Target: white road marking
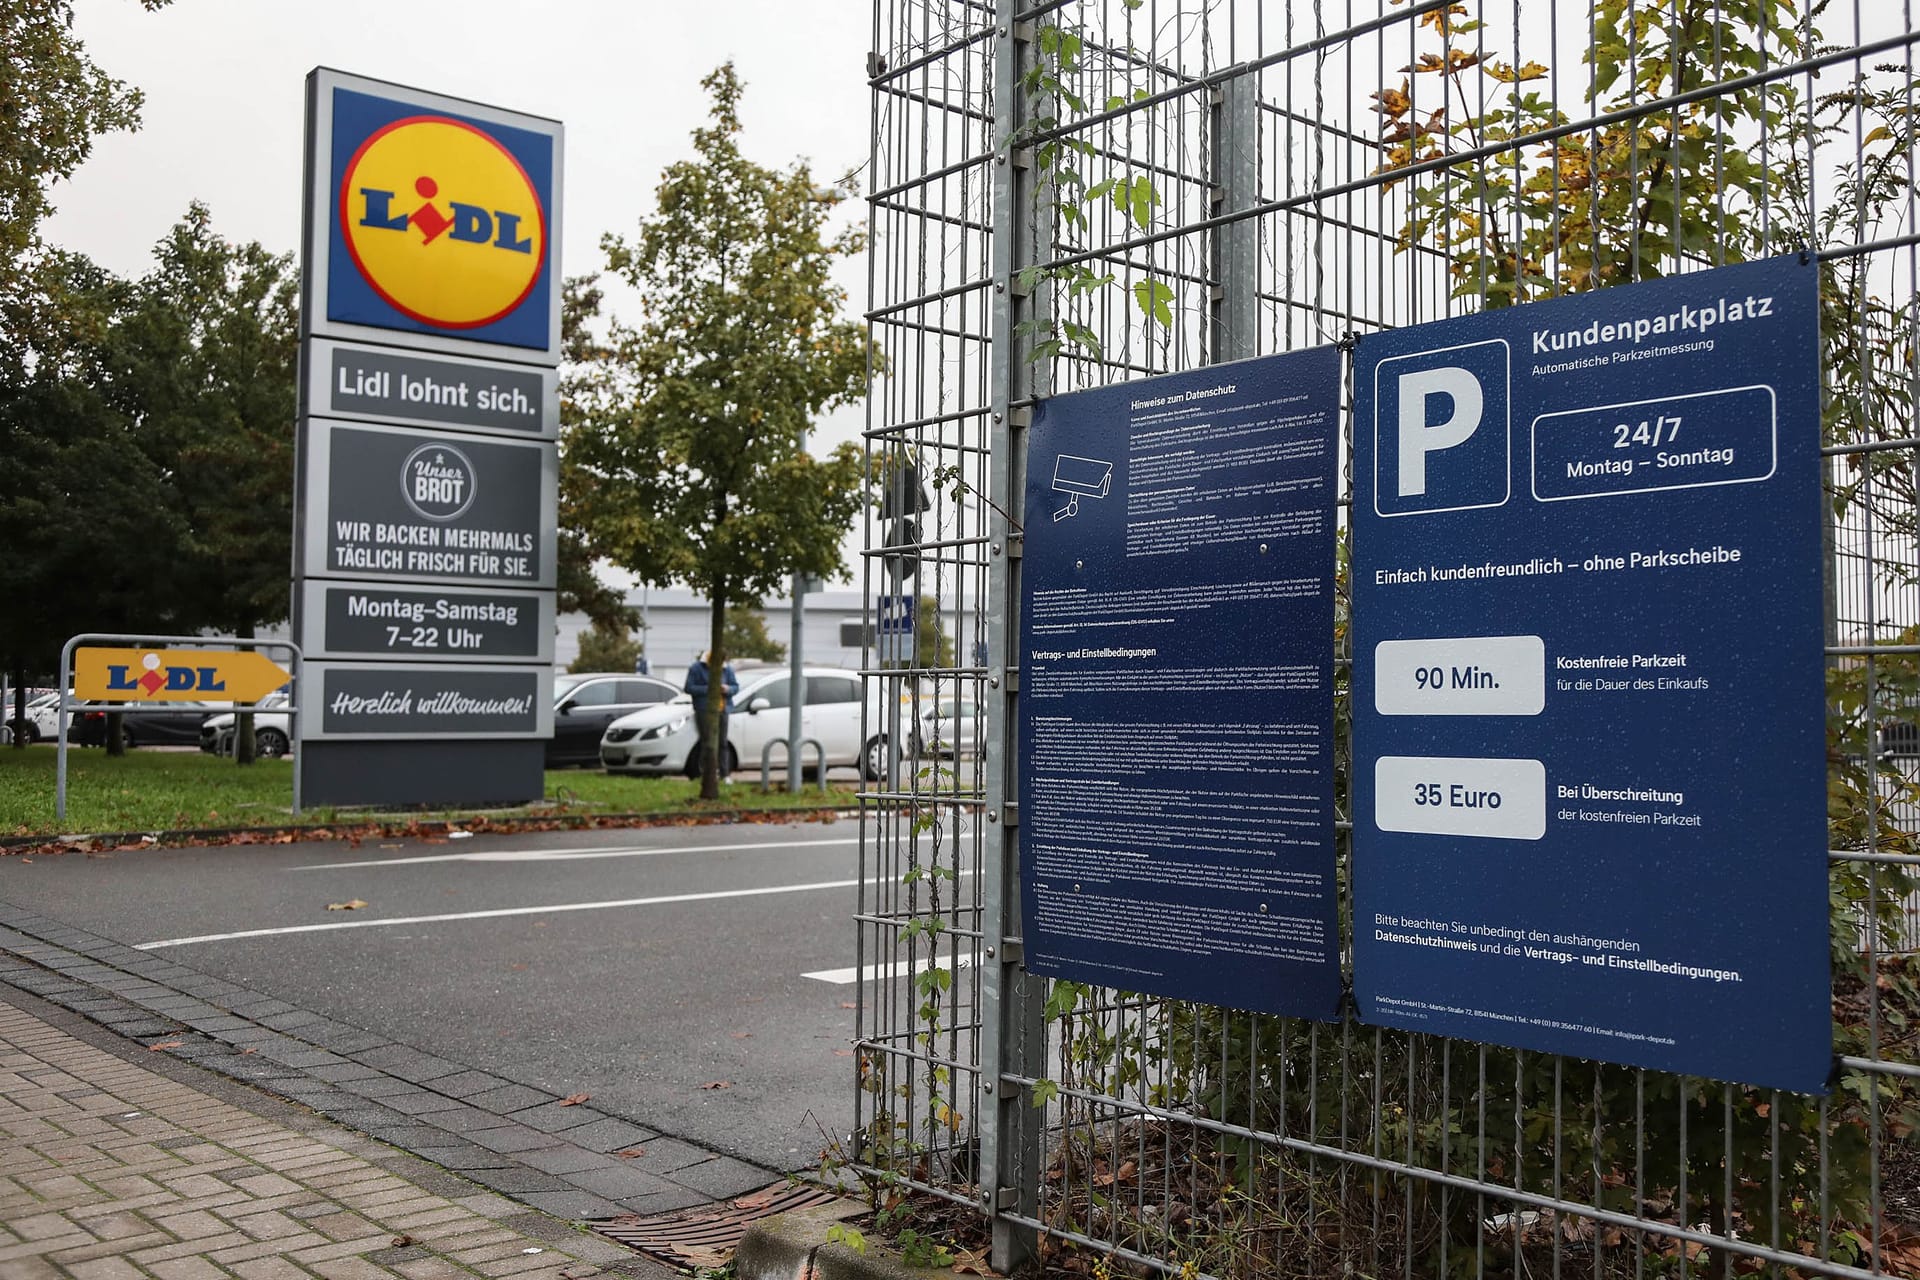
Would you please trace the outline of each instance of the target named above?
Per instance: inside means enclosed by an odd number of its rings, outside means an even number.
[[[683,846],[666,848],[622,847],[579,850],[509,849],[304,865],[290,868],[295,871],[381,867],[401,867],[444,862],[522,862],[653,856],[673,854],[857,845],[858,837],[828,840],[798,841],[775,841],[718,845]]]
[[[886,966],[870,965],[861,970],[851,967],[803,973],[802,977],[837,985],[851,985],[857,978],[870,982],[886,979],[898,979],[908,975],[910,968],[915,972],[925,971],[930,962],[924,958],[909,962],[900,962]],[[939,956],[932,963],[957,969],[971,967],[974,961],[970,953],[954,956]]]
[[[296,934],[511,917],[661,905],[857,887],[860,881],[850,880],[670,895],[612,901],[560,904],[538,907],[517,907],[448,914],[343,921],[240,931],[158,940],[136,945],[135,949],[144,951],[196,944]]]

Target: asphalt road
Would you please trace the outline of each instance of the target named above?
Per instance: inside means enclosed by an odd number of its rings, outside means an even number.
[[[805,975],[853,965],[857,822],[707,826],[379,844],[312,843],[0,859],[0,898],[132,945],[159,944],[170,959],[429,1052],[560,1094],[587,1093],[601,1109],[776,1169],[800,1169],[816,1161],[825,1131],[844,1135],[852,1123],[852,986]],[[365,901],[354,911],[328,911],[328,903]]]

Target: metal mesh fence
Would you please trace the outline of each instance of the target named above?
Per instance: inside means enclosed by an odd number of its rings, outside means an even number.
[[[1920,848],[1920,550],[1915,520],[1920,300],[1911,7],[1891,0],[1590,0],[1590,4],[1211,0],[874,0],[870,318],[879,361],[866,434],[878,503],[867,534],[869,597],[910,596],[923,610],[917,653],[878,648],[868,673],[889,691],[863,814],[856,1166],[878,1185],[946,1199],[984,1216],[1002,1269],[1039,1256],[1061,1271],[1222,1275],[1920,1275]],[[1024,427],[1033,401],[1048,394],[1784,252],[1818,258],[1831,534],[1827,645],[1836,1090],[1825,1100],[1345,1023],[1331,1026],[1044,982],[1020,967],[1013,741]],[[1335,625],[1341,770],[1345,771],[1345,596]],[[1766,743],[1712,742],[1712,725],[1675,724],[1714,751],[1758,754]]]

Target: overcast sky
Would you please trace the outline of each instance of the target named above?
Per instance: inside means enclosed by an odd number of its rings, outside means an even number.
[[[220,234],[297,254],[301,212],[304,79],[317,64],[554,118],[566,125],[561,267],[568,276],[602,268],[601,234],[629,230],[651,203],[663,167],[691,154],[690,133],[707,115],[701,77],[731,58],[745,82],[743,147],[751,159],[778,168],[804,157],[826,182],[867,163],[869,110],[864,80],[872,17],[864,0],[546,0],[474,0],[432,5],[376,0],[180,0],[153,14],[131,0],[78,0],[77,30],[96,64],[147,94],[140,131],[103,137],[76,178],[55,188],[47,238],[129,276],[147,270],[152,248],[195,198],[207,203]],[[849,262],[838,272],[852,316],[864,309],[864,265]],[[864,417],[857,406],[823,424],[822,443],[856,438]],[[864,205],[850,201],[844,216],[863,220]]]
[[[319,64],[559,119],[567,126],[563,267],[569,275],[599,264],[598,239],[607,230],[628,228],[648,208],[662,167],[690,153],[689,135],[706,113],[700,78],[731,58],[747,83],[744,146],[752,158],[777,167],[804,156],[824,180],[866,163],[868,127],[863,65],[872,20],[859,0],[708,0],[693,4],[643,0],[463,0],[459,4],[425,5],[363,0],[180,0],[153,14],[129,0],[80,0],[77,29],[97,64],[147,93],[143,127],[137,133],[108,135],[73,181],[56,188],[50,238],[125,274],[145,270],[151,247],[195,197],[210,204],[219,231],[285,251],[297,250],[300,210],[304,77]]]

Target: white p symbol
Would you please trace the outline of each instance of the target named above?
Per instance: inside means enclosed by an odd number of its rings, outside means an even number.
[[[1443,367],[1399,375],[1399,424],[1398,447],[1400,496],[1424,495],[1426,491],[1426,454],[1452,448],[1470,439],[1482,420],[1483,400],[1481,382],[1465,368]],[[1427,399],[1441,393],[1451,399],[1451,415],[1445,422],[1429,427],[1427,423]]]

